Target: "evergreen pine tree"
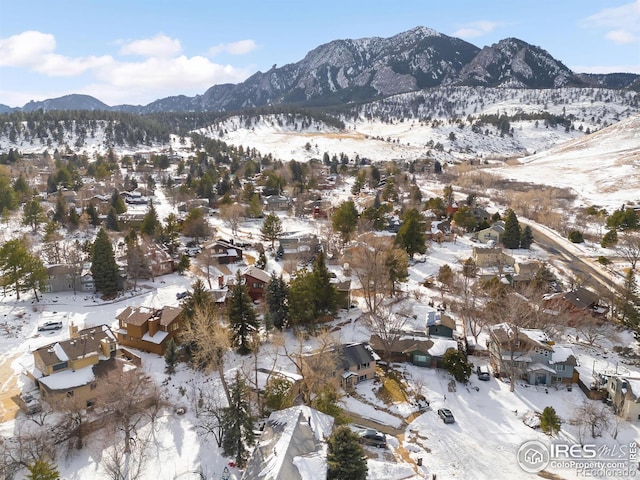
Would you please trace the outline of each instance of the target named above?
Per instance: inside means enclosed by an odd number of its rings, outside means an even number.
[[[328,440],[327,467],[328,465],[327,480],[366,480],[368,471],[367,459],[363,449],[359,442],[359,436],[347,426],[340,426],[334,432]]]
[[[403,222],[399,229],[395,239],[395,243],[405,250],[409,255],[412,259],[415,253],[420,253],[422,254],[426,252],[426,244],[425,227],[422,221],[422,215],[415,209],[409,209],[403,216]]]
[[[452,374],[457,381],[466,384],[471,375],[472,371],[471,365],[470,365],[464,352],[454,349],[450,349],[445,352],[443,360],[443,364],[450,374]]]
[[[282,223],[279,217],[274,213],[269,213],[264,219],[264,221],[260,231],[263,239],[271,242],[271,247],[273,250],[275,242],[281,235],[283,230]]]
[[[241,468],[245,466],[249,453],[249,447],[253,446],[255,440],[255,436],[253,432],[253,419],[249,400],[250,394],[249,389],[238,371],[236,371],[235,379],[230,386],[230,406],[224,409],[222,422],[224,434],[222,445],[224,456],[234,456],[236,464]]]
[[[189,269],[190,265],[190,259],[186,254],[182,254],[176,267],[177,272],[182,275],[185,271]]]
[[[112,207],[109,210],[107,217],[105,221],[105,228],[112,231],[119,231],[119,227],[118,223],[116,210]]]
[[[27,466],[28,474],[26,477],[27,480],[58,480],[60,476],[55,464],[49,462],[41,459],[37,459],[33,464]]]
[[[520,247],[521,229],[517,217],[514,211],[510,209],[506,215],[504,231],[502,239],[502,242],[505,248],[516,249]]]
[[[85,208],[85,212],[88,214],[90,224],[96,227],[98,226],[100,222],[99,217],[98,211],[97,210],[93,203],[89,203],[89,205]]]
[[[118,290],[118,268],[116,263],[113,249],[108,236],[105,230],[101,228],[97,235],[93,248],[91,270],[96,291],[102,293],[107,296],[113,296]]]
[[[155,238],[160,232],[162,227],[158,218],[156,210],[152,201],[143,219],[140,229],[140,233],[149,237]]]
[[[556,413],[555,409],[550,406],[546,406],[543,411],[540,418],[540,427],[543,432],[549,435],[553,435],[561,430],[561,425],[560,419]]]
[[[175,368],[178,361],[178,353],[176,343],[172,337],[167,343],[166,349],[164,354],[165,364],[165,371],[167,374],[171,374],[175,373]]]
[[[247,288],[242,282],[242,278],[238,272],[236,276],[236,282],[231,289],[227,301],[227,313],[231,330],[232,330],[234,343],[238,346],[238,353],[245,355],[251,351],[249,344],[251,334],[255,332],[259,326],[256,313],[250,296]]]
[[[126,204],[122,198],[119,194],[117,190],[114,190],[114,191],[111,197],[111,205],[115,210],[116,214],[121,214],[126,212],[127,210]]]
[[[621,323],[634,331],[640,334],[640,310],[638,306],[640,303],[640,299],[637,294],[638,288],[633,269],[629,269],[627,273],[622,287],[619,292],[616,302],[616,310]]]
[[[312,277],[312,288],[314,293],[313,300],[316,312],[321,315],[327,313],[335,313],[337,306],[337,292],[336,288],[331,282],[331,278],[328,270],[326,266],[324,252],[320,250],[313,264]]]
[[[530,248],[534,240],[532,230],[530,226],[526,225],[522,231],[522,234],[520,240],[520,248],[526,249]]]
[[[281,274],[278,278],[273,272],[270,282],[267,284],[265,298],[267,304],[269,321],[275,328],[281,330],[287,325],[289,312],[287,300],[288,294],[288,287]]]

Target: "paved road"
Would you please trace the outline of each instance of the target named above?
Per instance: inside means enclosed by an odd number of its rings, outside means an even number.
[[[519,220],[525,225],[529,225],[532,230],[534,238],[534,242],[541,248],[548,252],[555,259],[557,268],[565,268],[565,272],[567,276],[573,276],[582,279],[585,286],[595,288],[602,288],[611,289],[612,282],[611,275],[605,271],[592,259],[584,255],[577,255],[571,247],[567,245],[568,240],[563,239],[540,228],[536,225],[525,220]]]

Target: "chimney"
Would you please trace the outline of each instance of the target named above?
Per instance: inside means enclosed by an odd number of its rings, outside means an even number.
[[[72,338],[77,338],[78,336],[78,327],[72,322],[70,322],[69,325],[69,337]]]
[[[219,289],[223,289],[224,285],[224,277],[223,275],[219,275],[218,278],[218,285]]]

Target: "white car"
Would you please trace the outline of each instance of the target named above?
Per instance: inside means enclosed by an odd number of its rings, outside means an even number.
[[[57,330],[62,329],[62,321],[57,321],[51,320],[53,321],[48,321],[38,326],[38,331],[40,331]]]

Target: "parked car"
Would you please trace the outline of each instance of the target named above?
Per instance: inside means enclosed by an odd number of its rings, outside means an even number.
[[[187,291],[182,291],[184,292],[180,292],[176,293],[176,299],[179,300],[180,300],[188,296],[189,294],[189,292]]]
[[[41,411],[42,409],[40,402],[30,393],[24,392],[20,394],[21,405],[25,412],[29,414],[33,414]]]
[[[57,321],[51,320],[53,321],[48,321],[38,326],[38,331],[42,331],[57,330],[62,329],[62,321]]]
[[[489,381],[490,379],[490,374],[489,367],[487,366],[478,366],[477,369],[477,375],[479,380],[485,381]]]
[[[455,421],[454,417],[452,413],[449,409],[444,408],[440,408],[437,413],[443,421],[445,423],[454,423]]]
[[[386,440],[386,436],[384,433],[377,431],[373,429],[366,429],[360,432],[360,442],[364,444],[378,447],[382,448],[386,448],[387,444]]]

